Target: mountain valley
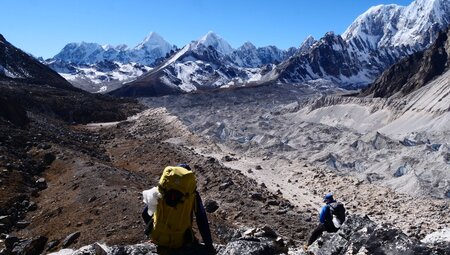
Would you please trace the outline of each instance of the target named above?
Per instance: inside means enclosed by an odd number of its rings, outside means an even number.
[[[309,254],[450,254],[450,90],[450,3],[445,0],[415,0],[409,6],[383,5],[373,7],[358,17],[341,36],[331,32],[317,40],[309,36],[298,48],[280,49],[274,46],[258,47],[249,42],[236,49],[212,31],[179,49],[153,32],[135,47],[102,45],[95,43],[70,43],[58,54],[47,60],[37,59],[14,46],[0,35],[0,255],[33,254],[73,255],[84,254],[254,254]],[[174,250],[158,247],[144,234],[145,225],[140,214],[144,206],[142,191],[156,187],[164,167],[188,162],[197,178],[197,189],[203,200],[214,243],[214,252],[201,243]],[[331,193],[345,205],[347,219],[337,233],[326,233],[306,249],[305,244],[316,225],[324,194]],[[193,226],[196,239],[202,240],[195,222]]]

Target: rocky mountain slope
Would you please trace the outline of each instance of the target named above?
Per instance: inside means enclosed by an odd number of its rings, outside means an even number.
[[[15,47],[11,44],[0,34],[0,80],[4,81],[13,80],[19,80],[25,82],[35,83],[55,87],[74,90],[76,89],[63,78],[54,71],[42,64],[32,57],[21,50]]]
[[[450,23],[450,3],[445,0],[416,0],[406,7],[395,5],[381,5],[373,7],[357,18],[341,36],[333,33],[328,33],[316,43],[306,52],[301,52],[281,64],[262,78],[266,80],[274,80],[285,83],[292,83],[321,78],[333,81],[346,86],[363,86],[369,84],[387,68],[402,58],[428,47],[437,37],[439,31],[447,28]]]
[[[11,45],[7,45],[6,51],[8,54],[6,59],[17,61],[19,65],[14,65],[15,62],[7,62],[10,72],[15,72],[12,67],[19,66],[22,73],[33,74],[37,72],[38,76],[29,76],[25,79],[8,77],[0,80],[0,163],[2,171],[0,175],[0,232],[8,233],[14,225],[26,227],[26,223],[19,223],[25,216],[25,212],[37,209],[36,204],[30,202],[30,196],[39,196],[38,192],[47,186],[45,180],[39,180],[40,174],[57,158],[50,151],[49,141],[57,141],[62,147],[83,150],[89,147],[89,141],[83,141],[86,136],[77,132],[70,132],[69,124],[84,123],[95,121],[117,121],[126,118],[126,116],[139,111],[144,108],[131,100],[121,100],[103,95],[92,95],[75,88],[50,69]],[[42,78],[49,78],[46,82],[35,78]],[[32,153],[32,148],[39,150],[36,154]],[[93,153],[96,149],[89,150]],[[57,78],[51,80],[52,76]]]
[[[391,67],[387,70],[370,86],[362,91],[361,95],[364,96],[371,95],[375,97],[390,97],[396,94],[400,97],[421,88],[430,81],[444,72],[444,70],[450,68],[450,42],[449,38],[450,32],[450,27],[449,30],[445,30],[439,33],[439,36],[429,49],[423,52],[418,52],[402,60]]]

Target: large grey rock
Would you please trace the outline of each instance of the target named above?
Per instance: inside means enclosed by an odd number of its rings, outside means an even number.
[[[272,242],[262,242],[258,239],[248,240],[242,240],[233,241],[227,244],[224,248],[219,250],[217,254],[222,255],[239,255],[243,254],[260,255],[266,255],[279,254],[283,252],[277,245]]]
[[[308,248],[308,252],[315,255],[336,254],[389,254],[393,255],[416,254],[450,254],[450,246],[428,246],[408,237],[408,236],[399,230],[387,225],[377,225],[366,216],[350,215],[339,231],[335,233],[326,233]]]
[[[77,238],[78,240],[78,236],[79,237],[81,233],[79,232],[75,232],[73,233],[72,233],[66,237],[62,243],[62,245],[64,248],[69,246],[73,243],[74,243]]]
[[[12,248],[11,254],[26,255],[37,255],[41,254],[44,250],[48,238],[43,236],[39,236],[37,237],[32,239],[28,239],[23,241],[21,241],[15,244],[13,250]]]

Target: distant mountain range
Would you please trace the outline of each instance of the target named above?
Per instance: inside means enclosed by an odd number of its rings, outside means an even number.
[[[184,92],[228,86],[240,86],[252,83],[299,83],[311,80],[321,80],[347,88],[356,88],[365,87],[376,79],[384,70],[404,57],[427,48],[437,37],[438,32],[450,25],[450,0],[416,0],[408,6],[390,5],[381,5],[373,7],[358,17],[341,36],[330,32],[318,40],[309,37],[297,48],[282,50],[272,46],[258,48],[249,42],[234,50],[223,38],[211,32],[179,49],[167,42],[156,33],[152,33],[133,49],[123,45],[114,47],[109,45],[103,46],[92,43],[70,43],[54,57],[44,62],[76,86],[92,92],[106,92],[116,89],[120,89],[112,94],[142,96]]]
[[[428,47],[436,38],[439,31],[445,29],[450,23],[450,0],[416,0],[406,7],[395,5],[381,5],[373,7],[357,18],[341,36],[333,33],[328,33],[322,38],[311,46],[309,50],[301,52],[282,63],[262,78],[266,80],[273,80],[283,83],[294,83],[321,78],[327,79],[345,86],[364,86],[370,83],[376,78],[387,68],[402,58]]]
[[[65,46],[62,51],[50,59],[42,61],[75,85],[92,92],[105,92],[121,86],[126,82],[133,80],[151,70],[179,50],[176,46],[170,44],[157,34],[152,32],[142,42],[132,49],[125,45],[114,46],[91,43],[71,43]],[[222,66],[230,64],[235,68],[255,68],[270,64],[277,64],[296,53],[296,49],[281,50],[274,46],[270,46],[257,48],[249,42],[237,49],[233,49],[224,39],[212,32],[189,44],[192,49],[198,53],[202,54],[201,50],[211,48],[224,58],[219,59],[224,62]],[[241,82],[249,78],[249,74],[237,77],[226,77],[222,75],[224,79],[218,84],[223,85],[236,78]],[[184,90],[190,90],[187,83]],[[188,75],[183,73],[178,75],[184,77]],[[255,73],[255,70],[250,70],[249,73]],[[210,80],[206,76],[203,80]],[[185,67],[180,72],[186,71]]]

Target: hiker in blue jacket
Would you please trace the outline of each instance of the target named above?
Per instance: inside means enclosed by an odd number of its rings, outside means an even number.
[[[323,201],[325,204],[322,208],[320,212],[319,219],[320,223],[318,225],[313,231],[308,241],[307,245],[305,245],[305,250],[316,240],[321,236],[324,231],[329,232],[337,232],[340,226],[345,220],[345,209],[342,204],[337,202],[333,197],[332,192],[324,196]],[[335,221],[333,219],[333,214],[337,216]]]

